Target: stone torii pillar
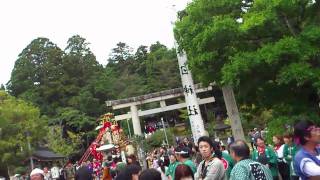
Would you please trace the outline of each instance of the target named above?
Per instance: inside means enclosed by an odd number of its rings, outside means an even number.
[[[133,127],[134,133],[134,135],[142,136],[142,134],[140,120],[139,118],[137,105],[131,105],[130,108],[132,120]],[[141,159],[143,163],[143,169],[145,169],[147,168],[147,164],[144,150],[142,148],[140,145],[137,146],[138,154],[139,159]]]
[[[222,90],[225,103],[228,115],[229,119],[230,118],[232,133],[235,140],[236,140],[240,139],[245,140],[244,132],[243,131],[242,124],[237,106],[233,90],[231,86],[227,85],[227,86],[222,87]]]
[[[132,120],[133,128],[135,136],[136,135],[142,135],[141,127],[139,118],[137,106],[135,105],[131,105],[130,108]]]

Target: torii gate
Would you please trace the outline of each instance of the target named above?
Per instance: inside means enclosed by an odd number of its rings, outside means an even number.
[[[115,115],[115,120],[119,120],[132,119],[133,129],[135,135],[142,135],[140,123],[140,117],[163,112],[184,108],[188,107],[185,102],[166,106],[166,100],[179,97],[184,96],[185,89],[181,88],[174,88],[176,89],[167,90],[158,92],[130,98],[125,99],[117,100],[106,101],[106,105],[115,109],[121,109],[125,108],[130,107],[130,111],[126,114]],[[145,110],[138,110],[137,106],[152,102],[159,102],[160,106],[161,107]],[[212,83],[207,87],[201,87],[200,84],[195,84],[195,92],[197,93],[206,92],[212,90]],[[201,99],[197,99],[199,105],[204,104],[215,102],[215,98],[212,96],[205,98]]]

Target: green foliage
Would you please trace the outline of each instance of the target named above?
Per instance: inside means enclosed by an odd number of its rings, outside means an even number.
[[[6,164],[10,168],[19,165],[19,163],[27,158],[33,152],[29,152],[28,149],[27,142],[29,141],[32,147],[36,147],[46,134],[47,127],[46,122],[43,118],[40,117],[40,113],[39,109],[28,103],[22,100],[13,97],[9,95],[4,91],[0,91],[0,155],[1,153],[0,160],[1,164]]]
[[[175,35],[181,49],[182,47],[187,53],[189,66],[196,76],[203,83],[215,82],[220,84],[222,80],[221,75],[219,70],[223,67],[223,65],[229,61],[228,56],[234,54],[239,46],[244,46],[238,43],[240,34],[239,23],[235,20],[240,17],[242,1],[230,0],[221,0],[213,2],[206,0],[197,0],[189,4],[186,9],[186,14],[180,21],[176,22]]]
[[[180,114],[179,113],[179,118],[183,120],[188,121],[189,120],[188,116],[188,112],[187,108],[182,108],[178,110]],[[184,101],[185,100],[179,99],[178,98],[178,103],[183,103]]]
[[[320,34],[319,1],[303,0],[288,1],[284,0],[255,0],[251,1],[221,0],[214,1],[202,0],[195,0],[187,6],[184,12],[180,16],[180,21],[176,22],[175,35],[181,49],[185,50],[188,55],[189,65],[195,76],[203,83],[215,82],[219,85],[225,85],[232,84],[235,88],[235,92],[241,112],[242,121],[246,129],[258,126],[268,126],[271,134],[282,131],[285,124],[290,123],[298,117],[314,117],[309,115],[320,113],[318,106],[320,87],[319,70],[320,45],[319,47]],[[312,119],[317,121],[318,117]]]
[[[164,142],[165,144],[166,142],[165,135],[163,130],[158,130],[145,140],[145,145],[144,149],[147,151],[149,151],[151,149],[162,146]],[[172,129],[166,129],[166,131],[168,139],[169,145],[172,145],[175,139],[173,133],[172,134]]]
[[[69,108],[65,108],[59,109],[59,110],[57,118],[58,119],[64,124],[75,132],[80,133],[78,132],[83,132],[91,130],[95,127],[96,124],[95,119],[89,116],[86,116],[85,114],[78,110],[71,107],[67,107]]]
[[[146,139],[142,136],[137,135],[133,135],[131,138],[132,142],[135,147],[142,147],[145,151],[150,148],[146,142]]]
[[[27,168],[25,167],[20,166],[14,169],[14,173],[17,174],[24,175],[22,174],[27,173]]]
[[[241,119],[245,127],[245,130],[248,131],[253,128],[258,127],[262,128],[266,126],[268,121],[269,121],[273,118],[273,114],[272,110],[263,109],[258,107],[254,105],[249,106],[245,105],[244,105],[240,107],[241,115]]]
[[[134,135],[133,128],[132,120],[127,120],[129,121],[125,120],[122,120],[124,121],[120,121],[120,126],[123,130],[124,134],[128,137],[132,136]],[[130,127],[130,131],[129,129]]]
[[[109,63],[112,64],[118,64],[116,63],[124,64],[126,60],[127,61],[131,60],[133,57],[132,52],[132,48],[129,47],[126,43],[120,42],[118,44],[117,42],[117,47],[113,48],[109,59],[108,60]]]
[[[39,107],[41,115],[46,116],[45,121],[50,127],[46,137],[50,142],[48,142],[49,147],[61,154],[69,156],[75,153],[83,151],[86,147],[95,137],[98,133],[94,129],[98,124],[95,120],[106,111],[105,102],[107,100],[126,98],[178,87],[180,87],[180,78],[178,70],[178,65],[174,48],[170,49],[158,42],[149,47],[141,45],[134,54],[133,49],[123,42],[119,42],[113,50],[109,58],[109,63],[104,67],[96,61],[96,58],[89,48],[89,44],[86,39],[78,35],[75,35],[68,39],[66,48],[63,51],[47,38],[38,38],[32,41],[19,55],[12,73],[11,78],[7,85],[7,89],[12,95],[30,102]],[[9,160],[14,157],[10,154],[4,154],[3,158]],[[127,134],[127,126],[123,126]],[[1,121],[1,125],[6,123]]]
[[[8,89],[12,95],[23,98],[28,101],[32,102],[39,105],[42,112],[46,112],[47,114],[51,114],[53,109],[59,104],[57,100],[62,98],[61,87],[58,82],[59,81],[59,77],[62,73],[62,59],[63,51],[59,48],[47,38],[37,38],[30,43],[19,55],[12,72],[10,81],[7,85]]]
[[[80,145],[81,145],[81,138],[80,140],[81,133],[77,134],[70,132],[72,131],[67,131],[68,137],[69,138],[63,138],[62,135],[62,128],[61,128],[57,126],[52,126],[48,132],[47,137],[47,141],[49,148],[53,150],[53,151],[66,156],[67,157],[71,156],[73,154],[77,153]]]
[[[215,133],[214,129],[216,124],[216,120],[215,115],[213,112],[208,112],[208,123],[205,129],[206,129],[209,135],[209,136],[213,137],[215,134],[213,133]]]
[[[320,120],[319,116],[317,114],[311,113],[306,113],[296,116],[289,116],[291,117],[285,116],[281,116],[273,117],[271,121],[269,121],[268,126],[267,141],[270,143],[272,143],[272,137],[275,135],[283,135],[287,133],[293,133],[293,128],[294,124],[301,120],[310,120],[314,122],[315,123],[319,124]]]
[[[149,151],[155,148],[160,147],[164,145],[163,143],[166,143],[165,135],[163,130],[159,130],[154,133],[146,138],[145,138],[141,136],[134,135],[131,139],[134,145],[134,146],[138,147],[139,146],[143,148],[145,152]],[[168,139],[169,145],[173,145],[174,141],[175,143],[174,132],[175,130],[172,128],[167,128],[166,131]]]

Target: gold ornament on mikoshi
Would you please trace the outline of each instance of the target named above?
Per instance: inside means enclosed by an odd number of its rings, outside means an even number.
[[[119,146],[121,150],[125,149],[126,143],[126,138],[123,131],[120,127],[118,123],[114,118],[114,117],[113,113],[106,113],[108,114],[104,114],[101,119],[102,125],[102,130],[105,131],[104,137],[103,140],[105,145],[107,141],[110,144],[118,145]]]

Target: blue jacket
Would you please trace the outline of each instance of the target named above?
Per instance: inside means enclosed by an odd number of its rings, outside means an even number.
[[[304,173],[306,172],[301,171],[300,164],[302,163],[309,162],[313,162],[320,166],[320,160],[315,156],[311,154],[302,147],[297,153],[294,159],[294,169],[297,175],[301,177],[302,180],[306,180],[308,179],[308,175]],[[320,148],[316,148],[317,153],[319,156],[320,152]]]

